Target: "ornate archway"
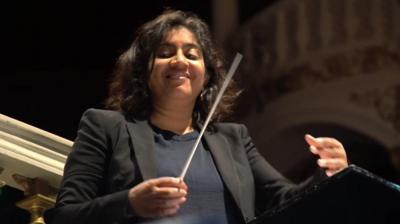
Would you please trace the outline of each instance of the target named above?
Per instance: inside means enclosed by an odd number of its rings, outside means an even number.
[[[355,138],[364,138],[365,142],[378,148],[385,149],[388,156],[400,143],[400,2],[393,0],[384,1],[374,0],[287,0],[281,1],[257,15],[240,29],[237,36],[232,38],[229,48],[245,53],[245,59],[240,67],[239,82],[245,88],[237,115],[247,125],[264,155],[269,156],[282,172],[289,173],[298,167],[297,162],[304,157],[297,148],[306,147],[297,141],[305,133],[299,133],[299,127],[306,127],[310,124],[323,126],[327,124],[338,132],[342,130],[352,130],[346,134]],[[280,147],[290,148],[295,154],[287,155]],[[360,153],[368,154],[372,150],[366,150]],[[272,158],[281,158],[277,162]]]

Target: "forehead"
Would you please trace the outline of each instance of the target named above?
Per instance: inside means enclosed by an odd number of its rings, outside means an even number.
[[[162,42],[163,43],[174,43],[178,42],[188,44],[188,43],[192,44],[199,45],[196,35],[186,27],[176,27],[174,28],[173,28],[167,32]]]

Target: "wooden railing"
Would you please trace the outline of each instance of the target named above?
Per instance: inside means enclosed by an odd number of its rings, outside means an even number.
[[[43,216],[43,212],[54,205],[56,193],[62,178],[64,166],[67,156],[71,150],[73,142],[53,134],[27,124],[4,115],[0,114],[0,184],[23,190],[26,197],[24,200],[17,202],[18,207],[28,210],[31,214],[31,223],[39,224],[44,223]]]

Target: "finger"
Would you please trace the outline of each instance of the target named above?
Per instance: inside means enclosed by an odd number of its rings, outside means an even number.
[[[320,167],[325,168],[331,170],[340,170],[346,167],[347,162],[345,160],[341,159],[318,159],[317,162]]]
[[[328,177],[330,177],[337,173],[338,172],[340,171],[338,171],[326,170],[325,172]]]
[[[336,140],[338,139],[327,137],[320,137],[316,138],[310,135],[311,134],[306,134],[305,137],[306,142],[310,145],[312,145],[318,147],[337,148],[344,148],[340,141]]]
[[[344,152],[343,149],[339,148],[324,148],[318,147],[318,148],[314,146],[310,146],[310,151],[314,154],[315,154],[319,155],[322,159],[331,158],[344,158],[346,157]]]
[[[151,179],[146,181],[145,182],[145,189],[152,194],[158,194],[159,190],[160,189],[164,187],[168,187],[168,190],[167,188],[163,191],[169,191],[173,192],[178,191],[182,191],[183,195],[187,193],[187,186],[180,178],[168,177],[162,177],[160,178]]]
[[[343,145],[336,139],[328,137],[320,137],[318,138],[317,138],[321,145],[321,147],[334,148],[343,148]]]
[[[340,153],[338,149],[325,148],[317,147],[313,146],[315,145],[311,145],[309,148],[312,153],[318,155],[322,158],[332,158],[343,157],[341,153]]]
[[[182,183],[181,179],[173,177],[159,177],[161,178],[150,179],[149,182],[152,186],[164,186],[175,187],[179,187],[183,186]]]
[[[187,191],[188,191],[188,186],[187,185],[181,177],[180,180],[180,184],[181,184],[183,189]]]
[[[153,187],[152,195],[159,198],[176,198],[183,197],[187,195],[187,193],[184,189],[180,189],[173,187]]]
[[[313,145],[312,144],[309,148],[312,153],[318,155],[321,153],[319,151],[318,148]]]
[[[188,186],[186,184],[181,178],[167,177],[160,177],[162,178],[152,179],[155,181],[152,183],[159,187],[175,187],[179,189],[183,189],[186,191],[188,190]]]
[[[176,207],[164,209],[157,209],[155,213],[156,213],[155,217],[162,217],[175,215],[178,211],[180,207],[178,206],[176,206]]]
[[[320,147],[322,146],[317,138],[316,138],[309,134],[306,134],[305,137],[305,141],[311,146]]]
[[[180,197],[182,198],[170,199],[159,199],[157,203],[156,207],[163,209],[167,209],[172,208],[178,206],[179,206],[187,200],[186,197]]]

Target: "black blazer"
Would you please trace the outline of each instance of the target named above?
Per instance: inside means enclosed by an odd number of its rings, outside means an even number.
[[[134,223],[135,217],[130,212],[130,206],[128,200],[128,190],[144,180],[156,177],[156,173],[153,132],[147,121],[129,120],[121,112],[93,109],[89,109],[83,114],[75,143],[66,163],[63,180],[58,194],[56,206],[45,214],[47,223],[67,224],[108,223]],[[249,136],[245,126],[232,123],[216,123],[214,132],[206,131],[204,137],[215,161],[218,170],[225,184],[232,196],[243,218],[243,222],[253,219],[257,213],[280,203],[286,198],[302,189],[309,181],[297,186],[293,185],[281,175],[260,155]]]

